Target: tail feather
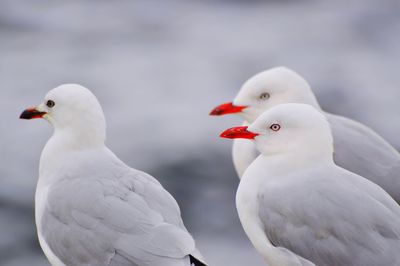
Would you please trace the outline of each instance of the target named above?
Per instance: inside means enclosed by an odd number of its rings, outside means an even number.
[[[207,266],[206,264],[196,258],[191,255],[189,255],[190,261],[190,265],[193,266],[191,265],[196,266]]]

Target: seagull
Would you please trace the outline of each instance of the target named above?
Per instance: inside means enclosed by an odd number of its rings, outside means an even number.
[[[179,206],[175,200],[154,177],[126,165],[109,149],[105,146],[106,132],[106,121],[101,107],[96,97],[86,88],[76,84],[64,84],[48,92],[43,102],[37,106],[26,109],[21,115],[21,119],[44,118],[54,127],[54,133],[45,146],[40,158],[39,175],[35,197],[35,217],[39,242],[52,266],[205,266],[203,259],[196,247],[194,240],[185,227],[181,218]]]
[[[400,265],[400,206],[381,187],[362,177],[336,165],[333,159],[333,140],[329,124],[325,116],[311,105],[290,103],[276,106],[262,114],[249,126],[234,127],[223,132],[220,137],[235,139],[241,138],[247,141],[252,140],[261,154],[246,170],[240,181],[236,196],[236,204],[240,220],[247,235],[256,249],[270,266],[294,266],[298,265],[339,266],[343,265],[362,266],[388,266]]]
[[[245,120],[243,126],[247,126],[266,110],[283,103],[299,103],[308,104],[322,112],[327,117],[332,130],[334,141],[334,159],[336,164],[350,171],[360,175],[379,185],[389,193],[396,201],[400,204],[400,153],[375,132],[363,124],[347,118],[322,111],[307,81],[295,72],[285,67],[276,67],[258,74],[249,79],[243,86],[232,103],[225,103],[212,110],[211,115],[240,114]],[[243,175],[244,171],[259,154],[254,144],[239,139],[234,141],[232,152],[234,164],[239,178]]]

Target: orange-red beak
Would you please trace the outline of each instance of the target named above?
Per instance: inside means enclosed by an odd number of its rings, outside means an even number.
[[[217,116],[228,114],[237,113],[241,112],[241,111],[247,107],[248,106],[236,106],[231,102],[227,103],[225,103],[220,105],[213,109],[210,113],[210,115]]]
[[[44,112],[41,112],[37,110],[34,108],[28,108],[21,113],[20,118],[21,119],[32,119],[41,118],[46,114],[48,113]]]
[[[257,136],[259,135],[259,134],[251,132],[246,129],[249,127],[245,126],[240,126],[238,127],[234,127],[226,130],[220,134],[220,137],[225,138],[233,139],[240,138],[249,139],[253,139]]]

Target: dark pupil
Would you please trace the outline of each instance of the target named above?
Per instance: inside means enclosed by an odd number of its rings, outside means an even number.
[[[55,104],[54,101],[50,100],[48,101],[47,102],[47,106],[51,108],[52,106],[53,108]]]
[[[276,124],[272,125],[271,129],[272,127],[272,130],[276,131],[280,129],[280,126]]]

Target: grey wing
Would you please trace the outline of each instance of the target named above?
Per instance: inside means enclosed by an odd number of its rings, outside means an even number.
[[[141,266],[139,265],[134,263],[123,256],[117,253],[116,253],[111,260],[108,266]]]
[[[182,230],[188,232],[183,222],[181,215],[180,209],[178,204],[171,194],[163,188],[161,184],[152,176],[144,172],[133,169],[131,169],[130,173],[122,178],[124,184],[126,184],[130,187],[132,186],[136,188],[135,192],[142,197],[153,210],[155,210],[161,214],[166,222],[180,228]],[[204,263],[204,258],[200,252],[197,248],[190,254],[200,261]]]
[[[335,149],[334,158],[336,164],[350,171],[358,174],[368,179],[382,187],[385,190],[398,202],[400,202],[400,153],[395,150],[391,145],[371,129],[353,120],[343,117],[330,114],[326,114],[331,126],[334,139],[334,145]]]
[[[91,265],[108,266],[111,261],[116,265],[125,265],[128,261],[135,265],[145,266],[166,265],[188,265],[188,255],[195,249],[194,241],[189,233],[174,224],[168,222],[158,210],[154,209],[140,194],[135,192],[135,187],[126,185],[121,178],[115,180],[95,178],[67,179],[58,183],[51,188],[45,213],[42,219],[41,228],[45,239],[53,252],[67,265]],[[157,185],[157,183],[149,183],[142,186]],[[138,190],[141,182],[137,182]]]
[[[180,210],[179,206],[176,201],[169,192],[165,190],[162,186],[155,178],[148,174],[138,170],[132,169],[129,173],[120,178],[122,183],[129,187],[135,188],[135,192],[142,197],[146,201],[150,208],[160,213],[163,217],[165,221],[186,230],[182,219]]]
[[[276,184],[263,188],[260,194],[260,216],[264,224],[266,233],[269,239],[275,246],[285,248],[304,258],[320,266],[352,265],[357,266],[400,265],[400,211],[396,203],[381,189],[371,189],[375,193],[384,195],[370,195],[364,191],[369,190],[365,186],[378,186],[346,171],[340,172],[341,174],[332,178],[320,178],[324,173],[306,180],[301,178],[296,182]],[[346,173],[347,177],[342,177],[343,173]]]

